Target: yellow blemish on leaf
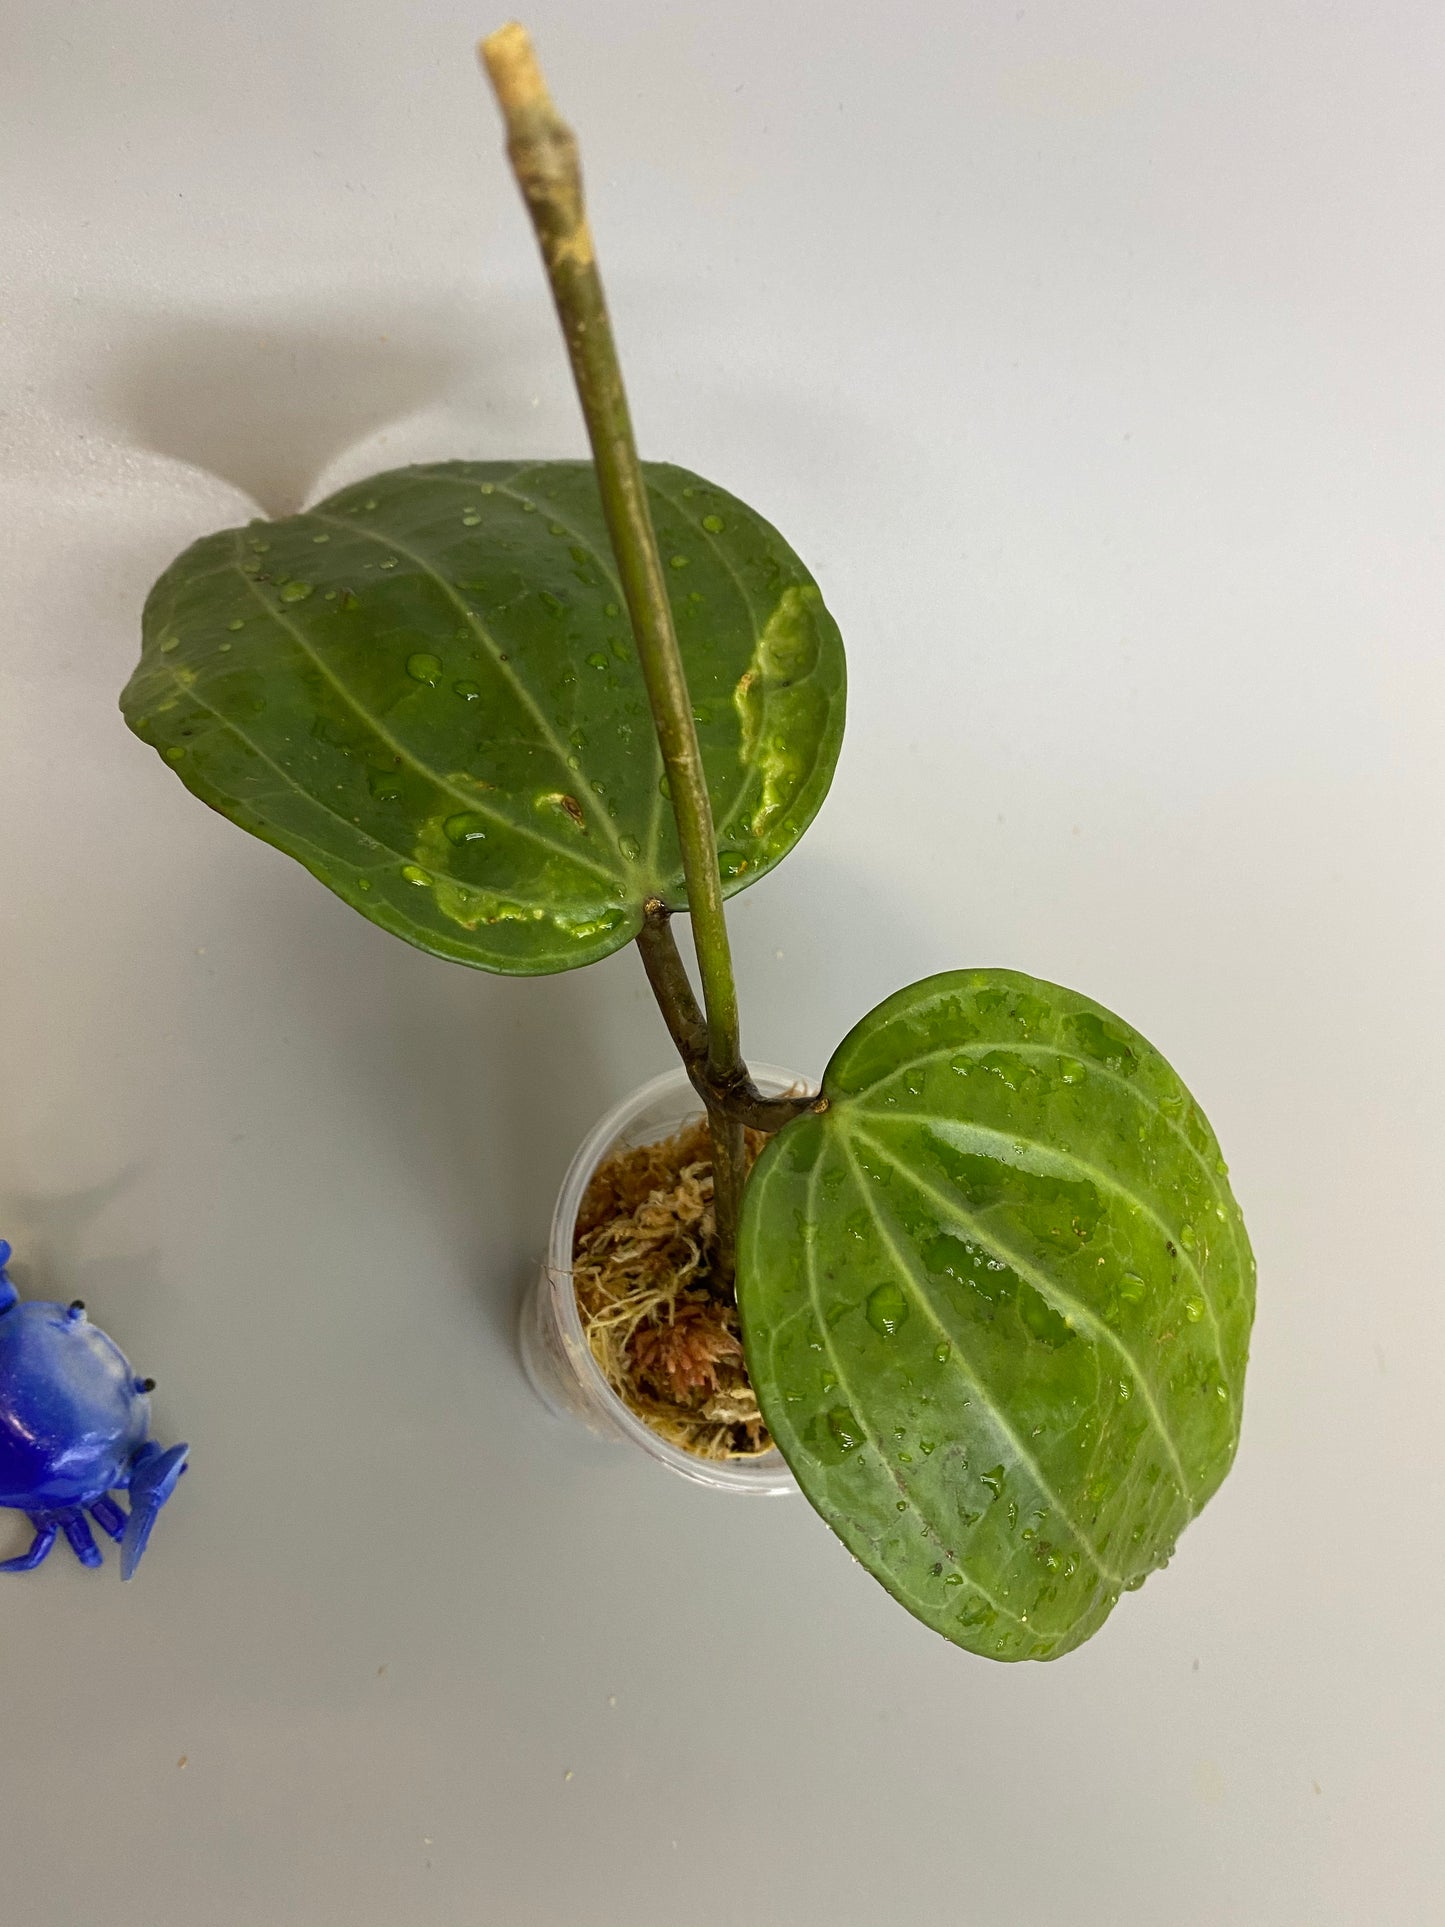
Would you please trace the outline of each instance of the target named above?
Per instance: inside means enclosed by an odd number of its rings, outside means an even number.
[[[541,908],[527,906],[482,888],[460,882],[451,875],[451,865],[458,855],[458,846],[447,833],[446,824],[456,820],[457,810],[452,805],[423,821],[414,850],[417,865],[424,870],[438,909],[448,920],[469,931],[503,922],[531,922],[543,920],[545,913]],[[462,772],[453,772],[447,779],[450,790],[469,792],[480,798],[496,787]]]
[[[580,942],[586,941],[617,928],[622,921],[624,913],[620,909],[608,908],[596,914],[572,917],[555,912],[552,920],[559,930]]]
[[[539,795],[536,800],[538,808],[547,807],[559,809],[576,828],[586,833],[586,821],[582,806],[575,796],[565,793],[553,792]]]
[[[820,593],[812,584],[786,588],[759,636],[751,661],[735,687],[733,699],[741,730],[741,759],[759,772],[762,789],[750,823],[753,836],[761,836],[792,799],[805,773],[804,761],[783,730],[769,729],[769,704],[809,673],[817,661],[818,637],[813,612],[821,603]]]

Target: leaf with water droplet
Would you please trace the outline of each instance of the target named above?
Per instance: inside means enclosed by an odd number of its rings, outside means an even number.
[[[121,702],[128,721],[201,799],[293,857],[372,920],[432,953],[491,970],[534,975],[599,960],[636,936],[649,898],[687,907],[676,835],[590,463],[451,463],[391,472],[340,492],[300,515],[204,538],[167,569],[146,603],[141,662]],[[724,857],[724,892],[731,896],[774,868],[806,829],[828,789],[842,732],[845,676],[841,642],[812,579],[777,532],[736,498],[670,465],[643,468],[663,557],[683,556],[686,569],[666,571],[690,690],[710,719],[701,753]],[[457,840],[445,826],[475,814],[486,829]],[[535,809],[539,793],[570,798],[572,808]]]
[[[930,979],[891,998],[860,1023],[835,1053],[823,1082],[829,1108],[793,1121],[767,1145],[746,1187],[737,1282],[750,1374],[771,1431],[809,1498],[863,1564],[929,1625],[989,1658],[1049,1658],[1071,1650],[1098,1629],[1120,1595],[1163,1565],[1178,1534],[1220,1483],[1234,1456],[1253,1305],[1253,1263],[1211,1131],[1169,1064],[1128,1024],[1075,993],[1004,971],[967,971]],[[831,1402],[787,1335],[802,1305],[816,1322],[857,1434],[889,1449],[844,1454],[817,1446]],[[998,1603],[964,1619],[947,1610],[930,1564],[948,1547],[962,1576]],[[897,1504],[898,1438],[910,1452],[906,1487],[919,1534],[877,1528]],[[1212,1227],[1187,1244],[1185,1225]]]
[[[900,1330],[910,1315],[909,1301],[898,1281],[888,1279],[878,1286],[868,1295],[865,1308],[867,1321],[874,1331],[890,1339]]]
[[[478,811],[465,811],[454,814],[445,819],[443,826],[444,833],[450,843],[460,846],[485,840],[490,826],[490,820]]]

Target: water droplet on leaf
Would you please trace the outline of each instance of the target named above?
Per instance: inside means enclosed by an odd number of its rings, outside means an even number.
[[[863,1434],[851,1409],[847,1407],[835,1407],[827,1415],[827,1425],[834,1439],[845,1452],[854,1449],[863,1442]]]
[[[866,1301],[866,1318],[870,1326],[882,1336],[892,1337],[908,1319],[910,1308],[903,1290],[896,1282],[889,1280],[875,1288]]]

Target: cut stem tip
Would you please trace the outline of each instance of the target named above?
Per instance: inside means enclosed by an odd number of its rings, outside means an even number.
[[[500,105],[509,123],[518,115],[550,105],[547,86],[530,37],[525,28],[516,22],[510,22],[479,42],[478,52]]]

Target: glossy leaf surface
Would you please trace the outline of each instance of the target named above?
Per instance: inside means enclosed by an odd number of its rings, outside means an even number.
[[[368,918],[430,952],[489,969],[524,974],[556,971],[605,957],[635,936],[649,896],[685,907],[676,836],[654,732],[589,463],[452,463],[380,474],[288,519],[210,535],[187,550],[157,582],[146,607],[142,661],[121,702],[127,720],[203,801],[295,858]],[[812,579],[776,531],[736,499],[680,468],[650,463],[645,469],[716,818],[725,891],[734,892],[771,868],[803,833],[827,791],[841,738],[845,687],[841,640]]]
[[[1167,1562],[1179,1533],[1219,1485],[1235,1454],[1254,1293],[1254,1261],[1212,1129],[1170,1066],[1137,1032],[1085,997],[1011,972],[975,971],[936,976],[895,995],[864,1019],[837,1050],[823,1082],[830,1109],[792,1122],[765,1149],[746,1191],[738,1279],[749,1367],[768,1425],[809,1499],[864,1565],[920,1619],[968,1649],[997,1659],[1055,1658],[1100,1627],[1121,1593]]]

